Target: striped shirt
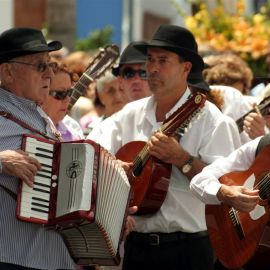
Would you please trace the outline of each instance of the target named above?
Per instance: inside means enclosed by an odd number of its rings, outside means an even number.
[[[44,228],[44,226],[20,221],[16,219],[16,201],[6,192],[0,187],[0,203],[1,207],[0,216],[0,262],[10,263],[32,268],[43,269],[74,269],[75,267],[72,259],[61,237],[57,232]],[[39,111],[41,109],[33,102],[24,98],[18,97],[11,93],[0,88],[0,111],[4,111],[12,113],[15,117],[37,129],[47,133],[49,136],[53,137],[53,135],[47,126]],[[21,149],[21,145],[22,135],[31,133],[31,132],[12,121],[0,116],[0,151],[9,149],[14,150]],[[18,180],[17,178],[0,173],[0,183],[14,192],[17,190]]]

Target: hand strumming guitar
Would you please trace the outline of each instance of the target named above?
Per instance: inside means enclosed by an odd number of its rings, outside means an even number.
[[[190,159],[191,155],[185,150],[183,148],[179,143],[176,137],[172,136],[168,136],[160,132],[156,132],[150,139],[148,143],[149,147],[149,153],[153,156],[167,163],[174,165],[181,170],[184,164]],[[192,163],[192,170],[185,175],[190,179],[195,175],[201,171],[206,164],[197,158],[194,157]]]
[[[231,206],[237,210],[244,212],[249,212],[253,210],[258,203],[260,199],[259,194],[259,190],[251,190],[242,186],[229,186],[222,184],[217,194],[218,199],[223,203],[227,204]]]

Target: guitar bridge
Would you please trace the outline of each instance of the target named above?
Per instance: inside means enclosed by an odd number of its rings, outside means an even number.
[[[239,218],[238,213],[234,208],[232,208],[229,210],[229,214],[234,227],[236,230],[238,236],[240,240],[244,239],[245,235]]]

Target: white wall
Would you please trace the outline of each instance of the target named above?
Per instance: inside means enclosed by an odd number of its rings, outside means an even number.
[[[0,33],[9,28],[13,27],[14,22],[13,19],[13,0],[0,0]]]
[[[133,11],[133,16],[132,20],[133,26],[133,35],[132,39],[135,40],[140,40],[142,36],[143,22],[143,15],[145,11],[150,12],[158,16],[167,17],[171,19],[172,24],[180,25],[184,25],[182,19],[178,13],[176,9],[172,4],[170,0],[134,0],[132,9]],[[181,7],[181,9],[188,13],[188,15],[190,11],[189,8],[190,4],[185,0],[177,0],[177,1]]]

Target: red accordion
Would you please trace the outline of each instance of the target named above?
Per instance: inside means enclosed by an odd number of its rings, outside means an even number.
[[[28,222],[44,224],[57,229],[63,237],[72,257],[77,264],[86,265],[94,264],[105,265],[116,265],[120,263],[119,250],[119,244],[121,240],[128,202],[129,202],[130,186],[126,173],[113,156],[98,144],[90,140],[84,140],[69,142],[56,142],[26,134],[23,138],[22,149],[31,156],[39,160],[43,169],[36,174],[33,188],[28,187],[22,180],[18,188],[17,218]]]

